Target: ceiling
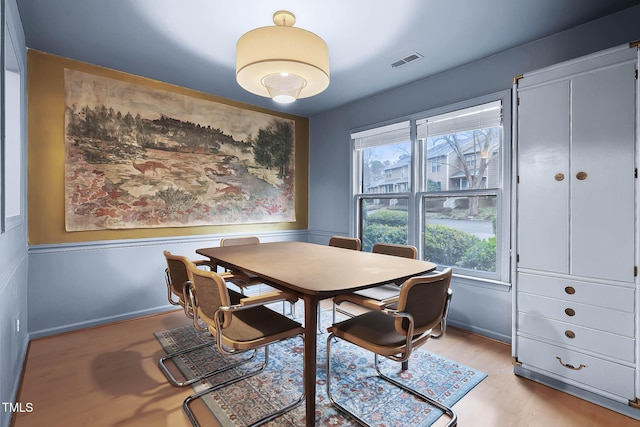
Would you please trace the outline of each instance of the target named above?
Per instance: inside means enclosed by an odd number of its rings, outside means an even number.
[[[336,107],[550,35],[638,4],[640,0],[283,0],[117,0],[17,0],[28,47],[61,56],[143,76],[263,107],[305,116],[311,116]],[[319,95],[283,105],[246,92],[235,83],[235,45],[240,35],[257,27],[273,25],[272,14],[279,9],[289,10],[296,15],[296,26],[314,32],[327,42],[330,52],[331,81],[328,89]],[[424,58],[394,69],[392,63],[414,52],[420,53]]]

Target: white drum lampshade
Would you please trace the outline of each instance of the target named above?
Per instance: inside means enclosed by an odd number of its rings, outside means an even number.
[[[247,32],[238,40],[236,50],[236,76],[238,84],[246,90],[257,95],[272,98],[275,102],[288,103],[300,98],[310,97],[320,93],[328,87],[330,78],[328,48],[326,42],[313,33],[299,28],[294,28],[295,16],[287,11],[278,11],[272,16],[275,26],[263,27]]]

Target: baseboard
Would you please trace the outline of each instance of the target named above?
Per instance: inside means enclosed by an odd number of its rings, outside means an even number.
[[[506,335],[498,333],[494,331],[481,328],[468,324],[460,322],[450,318],[448,318],[447,323],[448,325],[471,332],[480,335],[505,343],[510,344],[512,343],[512,339],[511,335]]]
[[[43,329],[36,331],[31,331],[29,334],[29,340],[37,339],[59,334],[97,326],[101,326],[107,324],[160,313],[175,310],[175,306],[167,304],[159,307],[121,314],[119,315],[94,319],[84,322],[80,322],[61,326],[53,328]]]

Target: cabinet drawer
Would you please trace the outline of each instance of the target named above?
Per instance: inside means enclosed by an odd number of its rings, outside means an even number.
[[[517,337],[518,353],[517,358],[525,368],[539,371],[542,370],[555,376],[570,380],[629,400],[635,400],[634,383],[634,368],[625,366],[557,346],[522,337]]]
[[[523,292],[582,303],[595,305],[612,309],[630,312],[634,312],[634,289],[630,287],[607,285],[553,277],[541,276],[525,273],[518,273],[517,288],[519,292]]]
[[[601,331],[551,319],[538,317],[523,313],[518,313],[518,331],[524,334],[537,336],[544,341],[553,341],[562,346],[570,346],[597,353],[631,363],[635,362],[635,339]]]
[[[633,338],[635,329],[634,314],[595,306],[565,301],[524,293],[518,293],[517,298],[517,311],[532,315],[562,321],[576,325],[622,335]]]

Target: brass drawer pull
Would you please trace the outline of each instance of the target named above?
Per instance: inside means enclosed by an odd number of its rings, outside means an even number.
[[[570,364],[566,364],[562,361],[561,357],[556,357],[556,358],[562,366],[568,369],[577,371],[582,370],[582,369],[587,367],[587,365],[580,364],[579,367],[576,368],[576,367]]]
[[[576,174],[576,178],[579,180],[585,180],[587,177],[588,176],[586,172],[579,172]]]
[[[564,311],[566,315],[571,317],[576,315],[574,314],[576,314],[574,309],[570,308],[566,308]]]
[[[557,181],[563,181],[565,177],[563,173],[557,173],[556,175],[555,173],[554,179]]]
[[[575,288],[571,287],[572,286],[568,286],[566,287],[565,288],[565,292],[570,295],[576,294],[575,293]]]
[[[576,333],[570,330],[566,330],[564,335],[570,339],[574,339],[576,335],[574,334]]]

